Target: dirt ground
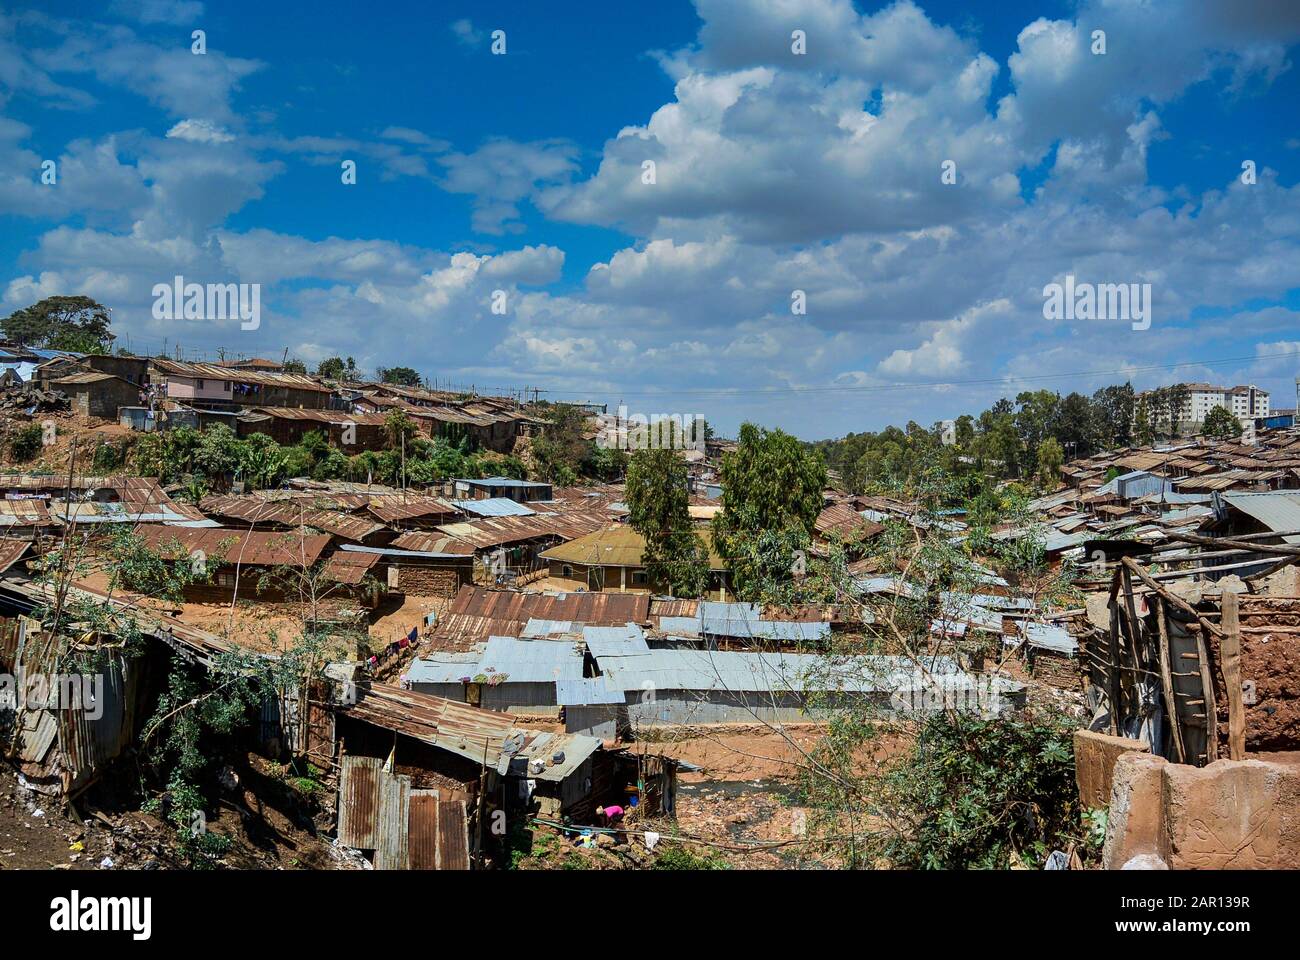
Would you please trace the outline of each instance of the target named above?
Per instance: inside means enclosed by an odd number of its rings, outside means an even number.
[[[27,472],[67,470],[74,440],[77,448],[77,473],[87,473],[93,451],[102,441],[118,445],[122,440],[133,436],[133,431],[115,421],[64,413],[38,413],[29,419],[10,415],[4,418],[4,436],[32,422],[39,423],[49,420],[56,424],[56,435],[54,443],[43,448],[34,460],[17,464],[9,458],[7,444],[3,444],[3,452],[0,456],[0,468]]]
[[[122,804],[120,788],[112,783],[93,786],[71,803],[30,790],[11,767],[0,764],[0,870],[45,869],[73,870],[168,869],[185,867],[172,848],[173,827],[150,814],[125,807],[141,805],[138,797]],[[219,866],[235,869],[358,869],[360,864],[325,838],[310,815],[315,809],[314,796],[325,787],[250,754],[230,765],[237,781],[233,789],[223,791],[218,809],[209,811],[207,830],[230,838],[230,849],[219,858]]]

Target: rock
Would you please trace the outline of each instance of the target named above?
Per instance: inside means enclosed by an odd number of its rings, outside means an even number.
[[[1151,854],[1142,854],[1132,858],[1123,864],[1120,870],[1169,870],[1168,866],[1161,857]]]

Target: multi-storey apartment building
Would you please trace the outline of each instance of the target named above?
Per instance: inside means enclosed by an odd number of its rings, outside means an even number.
[[[1253,385],[1242,385],[1227,387],[1203,383],[1183,384],[1187,392],[1186,398],[1179,411],[1178,419],[1180,423],[1201,423],[1213,407],[1222,407],[1241,420],[1267,416],[1270,411],[1270,393]]]

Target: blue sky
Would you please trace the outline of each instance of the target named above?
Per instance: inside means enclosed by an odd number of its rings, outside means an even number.
[[[387,4],[382,19],[363,4],[315,3],[310,14],[267,3],[120,0],[109,4],[9,3],[0,14],[0,313],[53,294],[88,293],[114,309],[114,330],[138,350],[181,345],[188,355],[354,355],[364,368],[406,364],[445,382],[546,390],[551,398],[625,402],[633,412],[703,413],[728,432],[748,418],[811,438],[979,411],[998,397],[1041,387],[1088,391],[1129,376],[1139,388],[1180,380],[1261,384],[1289,408],[1300,368],[1299,12],[1269,1],[990,3],[851,4],[845,0],[703,0],[653,4]],[[1043,287],[1070,274],[1092,283],[1151,283],[1154,317],[1145,331],[1121,319],[1059,322],[1043,318]],[[264,313],[256,331],[234,321],[154,319],[152,288],[180,273],[187,281],[260,283]],[[207,54],[191,53],[192,30],[206,31]],[[341,161],[356,161],[357,183],[341,183]],[[41,163],[55,160],[58,182],[41,184]],[[506,54],[491,53],[492,31],[505,30]],[[791,312],[792,291],[805,291],[807,313]],[[804,31],[807,53],[791,52],[791,31]],[[940,182],[946,160],[956,164],[957,184]],[[1256,183],[1241,183],[1243,161],[1255,162]],[[1091,53],[1096,29],[1105,31],[1106,53]]]

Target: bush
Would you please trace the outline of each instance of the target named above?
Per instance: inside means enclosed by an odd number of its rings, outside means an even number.
[[[729,870],[729,865],[720,857],[701,856],[692,852],[682,845],[672,845],[664,848],[655,859],[654,869],[663,870]]]
[[[892,827],[871,835],[873,852],[897,867],[919,869],[1009,868],[1015,858],[1039,866],[1052,849],[1065,846],[1079,830],[1081,821],[1074,770],[1073,725],[1064,715],[1029,710],[986,720],[974,713],[948,712],[935,715],[922,728],[910,750],[891,765],[880,779],[876,806],[887,814]]]
[[[40,424],[33,423],[20,428],[13,433],[10,439],[10,452],[13,459],[17,462],[27,462],[34,458],[38,452],[42,449],[44,432]]]

